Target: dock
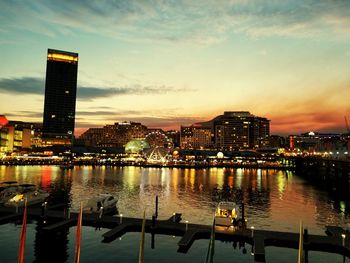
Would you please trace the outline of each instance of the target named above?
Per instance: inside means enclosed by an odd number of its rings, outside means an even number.
[[[272,246],[298,249],[299,241],[299,233],[294,233],[277,231],[242,228],[236,228],[232,227],[228,227],[216,228],[215,241],[236,242],[251,244],[255,262],[265,262],[265,247]],[[175,236],[181,237],[178,243],[178,247],[177,251],[181,253],[186,253],[195,241],[201,239],[210,239],[211,229],[211,225],[194,224],[190,224],[181,220],[181,213],[175,213],[167,219],[159,220],[154,216],[150,219],[146,219],[145,232],[154,235],[159,234]],[[100,215],[95,213],[83,214],[82,225],[87,226],[111,229],[102,234],[102,242],[109,243],[129,232],[141,232],[142,224],[142,218],[135,218],[116,215]],[[335,226],[327,226],[325,230],[326,235],[311,235],[304,232],[304,251],[319,251],[339,254],[350,258],[350,243],[349,241],[350,233],[342,228]],[[32,220],[45,220],[46,224],[41,231],[48,232],[58,232],[62,230],[76,225],[78,214],[74,212],[70,213],[58,209],[63,206],[57,205],[52,207],[48,206],[45,210],[41,207],[28,207],[27,212],[28,218]],[[0,207],[0,224],[4,224],[21,220],[23,213],[23,208],[16,209],[14,208]]]

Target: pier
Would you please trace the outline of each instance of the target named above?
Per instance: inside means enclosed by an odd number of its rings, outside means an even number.
[[[295,233],[244,228],[236,228],[232,227],[216,227],[215,240],[246,243],[251,245],[255,261],[261,262],[265,262],[265,247],[272,246],[298,249],[299,239],[299,233]],[[186,221],[182,222],[180,213],[175,213],[166,220],[160,220],[153,216],[152,219],[146,219],[146,223],[145,232],[152,234],[152,247],[154,247],[154,235],[159,234],[175,236],[181,237],[178,243],[177,251],[181,253],[186,253],[190,248],[194,241],[201,239],[210,239],[211,229],[211,225],[194,224],[190,224]],[[113,216],[109,215],[102,215],[95,213],[89,213],[83,215],[82,225],[98,228],[108,228],[110,230],[102,234],[103,242],[109,243],[129,232],[141,232],[142,218],[134,218],[117,215]],[[349,240],[350,234],[348,231],[336,226],[329,226],[325,228],[326,235],[309,235],[305,230],[304,237],[304,251],[319,251],[339,254],[350,258],[350,244]],[[60,209],[60,204],[53,207],[48,206],[45,210],[39,207],[28,207],[27,214],[29,220],[41,220],[45,225],[42,230],[46,233],[57,232],[76,225],[78,214],[74,212],[70,213]],[[14,208],[0,207],[0,224],[21,221],[23,213],[23,208],[18,209]]]

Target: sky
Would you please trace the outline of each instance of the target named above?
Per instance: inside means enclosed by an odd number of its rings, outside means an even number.
[[[189,125],[196,122],[209,120],[225,111],[249,111],[253,114],[271,119],[271,134],[285,135],[311,131],[326,132],[346,132],[344,116],[350,120],[350,0],[204,0],[198,1],[180,0],[125,1],[121,0],[63,0],[57,1],[47,0],[0,1],[0,114],[4,114],[11,120],[42,122],[47,49],[51,48],[79,53],[77,102],[76,111],[76,135],[90,127],[100,127],[120,121],[138,121],[150,127],[159,127],[165,129],[179,129],[181,125]]]

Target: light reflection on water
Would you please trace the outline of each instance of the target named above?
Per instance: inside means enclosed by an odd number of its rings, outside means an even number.
[[[192,223],[210,224],[217,203],[220,199],[244,202],[246,215],[249,225],[253,225],[257,229],[271,229],[276,230],[298,232],[299,220],[303,220],[304,224],[311,234],[324,234],[324,226],[329,224],[334,225],[343,225],[347,217],[346,211],[348,200],[334,200],[325,192],[318,190],[290,172],[255,169],[228,169],[222,168],[200,169],[143,168],[137,167],[98,167],[94,168],[89,166],[76,167],[72,170],[64,171],[54,166],[24,166],[8,167],[0,166],[0,181],[16,180],[20,183],[33,183],[51,192],[51,202],[56,203],[71,201],[72,209],[77,209],[81,201],[86,202],[90,197],[100,193],[111,193],[118,197],[118,209],[124,216],[141,217],[144,207],[149,218],[154,212],[155,195],[159,195],[159,218],[164,219],[170,217],[175,211],[183,214],[182,218]],[[215,187],[220,195],[212,195]]]

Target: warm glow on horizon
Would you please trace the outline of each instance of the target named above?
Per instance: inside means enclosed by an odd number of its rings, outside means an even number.
[[[350,72],[350,19],[345,10],[350,10],[350,2],[326,2],[314,0],[310,2],[287,0],[282,2],[240,1],[194,1],[162,2],[155,5],[146,1],[129,1],[121,5],[105,2],[86,1],[84,8],[78,3],[64,2],[54,3],[29,0],[18,5],[3,1],[0,5],[1,20],[0,27],[0,55],[4,63],[0,66],[0,114],[6,115],[8,119],[41,122],[44,102],[46,59],[54,59],[76,62],[78,58],[68,54],[46,54],[48,48],[79,53],[79,58],[76,116],[76,134],[90,127],[100,127],[122,121],[140,122],[148,126],[166,129],[179,129],[181,125],[190,125],[197,122],[208,121],[226,111],[249,111],[253,114],[271,119],[271,134],[295,134],[312,130],[320,132],[347,132],[343,116],[350,118],[349,96]]]

